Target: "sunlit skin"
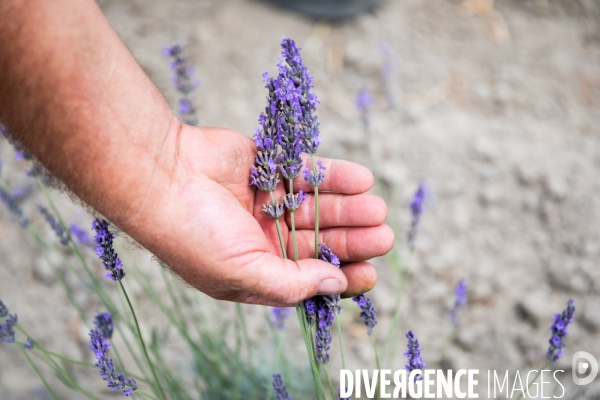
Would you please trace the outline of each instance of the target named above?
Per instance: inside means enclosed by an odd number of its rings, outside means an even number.
[[[320,260],[310,259],[314,251],[314,199],[311,193],[295,215],[300,262],[282,259],[274,222],[260,212],[269,195],[249,185],[249,173],[256,149],[252,140],[234,131],[218,128],[196,128],[179,123],[160,94],[121,42],[93,1],[67,0],[3,0],[0,4],[0,119],[31,151],[37,158],[73,192],[167,264],[190,285],[217,299],[271,305],[291,305],[318,293],[356,295],[372,288],[376,281],[376,270],[366,260],[387,253],[393,244],[393,232],[384,223],[387,208],[380,198],[365,193],[373,186],[373,176],[369,170],[357,164],[339,160],[321,159],[326,169],[324,182],[320,187],[321,240],[328,244],[343,262],[341,270]],[[289,215],[281,219],[288,254],[293,254],[288,227]],[[294,182],[294,189],[311,192],[312,188],[301,177]],[[280,185],[274,196],[280,199],[285,189]]]

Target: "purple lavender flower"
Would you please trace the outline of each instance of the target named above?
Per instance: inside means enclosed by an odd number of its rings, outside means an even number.
[[[407,350],[404,355],[408,360],[407,365],[406,363],[405,368],[409,373],[415,369],[424,370],[426,366],[425,363],[421,357],[421,350],[419,342],[415,337],[412,331],[408,331],[406,334],[408,341]],[[419,374],[415,376],[415,380],[421,380],[423,375]]]
[[[95,219],[92,224],[92,229],[96,231],[96,235],[93,239],[97,245],[95,248],[97,256],[101,259],[106,271],[105,276],[108,279],[119,281],[125,277],[125,274],[122,263],[113,247],[113,243],[114,235],[109,230],[109,225],[107,221]]]
[[[175,44],[171,46],[165,45],[163,49],[163,55],[171,59],[172,80],[176,88],[181,94],[179,101],[179,113],[184,123],[196,126],[199,121],[196,113],[197,111],[195,104],[196,97],[193,93],[200,83],[199,79],[195,76],[195,69],[190,63],[182,45]]]
[[[567,307],[562,313],[557,313],[554,318],[554,322],[550,328],[552,335],[549,341],[550,345],[546,357],[549,361],[554,362],[561,358],[563,354],[562,349],[566,347],[564,340],[568,333],[568,325],[572,323],[574,319],[575,308],[573,299],[568,299]]]
[[[320,244],[319,245],[319,258],[322,260],[338,267],[340,266],[340,261],[337,255],[335,255],[332,251],[326,244],[322,243]]]
[[[287,307],[273,307],[271,310],[271,322],[274,327],[281,330],[284,329],[284,324],[286,319],[290,316],[291,312],[291,308]]]
[[[356,99],[355,103],[356,107],[359,112],[361,117],[361,121],[364,127],[369,127],[369,110],[374,101],[371,95],[364,86],[359,92]]]
[[[262,212],[267,216],[270,218],[274,219],[278,219],[283,215],[284,211],[284,207],[282,203],[278,202],[271,202],[263,204]]]
[[[125,396],[131,396],[134,392],[138,390],[138,386],[136,382],[133,378],[127,379],[126,374],[116,372],[111,358],[108,358],[110,344],[108,341],[99,330],[92,329],[89,333],[90,339],[90,349],[95,355],[98,362],[94,365],[99,369],[99,374],[103,380],[107,382],[107,387],[114,391],[121,390]]]
[[[456,296],[454,305],[450,313],[450,318],[454,325],[458,326],[459,322],[457,317],[459,309],[463,307],[467,302],[467,294],[468,288],[466,284],[462,279],[457,284],[454,290],[455,296]]]
[[[14,218],[17,220],[22,227],[26,227],[29,223],[29,221],[24,215],[19,203],[18,199],[14,196],[7,190],[4,187],[0,186],[0,199],[5,205]]]
[[[322,298],[326,296],[319,296],[321,297],[317,302],[317,321],[315,341],[315,348],[317,361],[320,363],[327,363],[329,360],[329,352],[332,340],[331,329],[335,319],[333,308]]]
[[[371,300],[365,294],[361,294],[352,298],[352,300],[358,304],[358,306],[361,310],[360,316],[367,327],[367,331],[369,335],[373,335],[373,329],[377,324],[377,318],[376,320],[377,310],[373,305]]]
[[[69,232],[64,228],[61,222],[57,220],[51,212],[44,207],[38,204],[38,209],[57,236],[61,244],[66,246],[69,242],[70,238]]]
[[[304,302],[307,323],[311,325],[316,322],[315,348],[318,363],[327,363],[329,360],[329,351],[332,340],[331,328],[341,309],[340,303],[341,299],[341,295],[329,295],[325,296],[316,296]],[[333,253],[329,247],[324,244],[319,244],[320,254],[320,259],[339,267],[339,258]]]
[[[35,343],[32,339],[28,337],[25,344],[23,345],[23,349],[27,350],[31,350],[34,348],[35,344]]]
[[[304,180],[309,183],[311,186],[316,187],[320,185],[324,180],[325,177],[322,171],[326,170],[321,161],[317,161],[318,167],[313,169],[312,172],[307,166],[303,172]]]
[[[288,392],[286,387],[282,380],[282,378],[280,374],[273,374],[272,379],[272,383],[275,394],[275,399],[278,400],[291,400],[292,398]]]
[[[319,125],[316,114],[316,106],[319,102],[317,96],[311,90],[313,87],[312,78],[300,55],[298,48],[293,40],[285,37],[281,40],[282,51],[282,55],[288,66],[284,75],[288,80],[293,82],[294,86],[298,89],[300,95],[298,100],[300,108],[298,117],[300,128],[300,142],[302,151],[309,154],[313,154],[317,152],[320,143],[319,132]]]
[[[285,206],[288,210],[292,212],[297,210],[305,199],[306,199],[306,196],[302,190],[301,190],[296,194],[287,194],[283,197],[283,201]]]
[[[430,197],[429,191],[427,187],[424,182],[421,182],[418,187],[409,206],[412,216],[411,227],[407,233],[407,237],[409,248],[414,251],[414,246],[415,240],[417,233],[417,229],[420,222],[420,218],[425,208],[425,203]]]
[[[0,340],[6,343],[10,343],[14,342],[15,338],[15,332],[13,326],[17,323],[18,319],[17,314],[11,315],[8,309],[0,299],[0,318],[4,319],[4,323],[0,323]]]
[[[0,318],[4,318],[4,317],[8,316],[9,312],[9,311],[5,304],[0,299]]]
[[[73,236],[79,243],[86,246],[91,244],[90,236],[89,235],[87,231],[77,224],[76,223],[72,223],[70,227],[70,231]]]
[[[96,326],[97,330],[101,332],[103,336],[107,339],[111,338],[114,330],[114,326],[111,314],[107,312],[102,312],[97,314],[94,320],[94,325]]]

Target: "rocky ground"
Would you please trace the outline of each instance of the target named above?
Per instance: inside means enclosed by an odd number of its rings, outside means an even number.
[[[258,1],[228,0],[126,1],[106,0],[100,3],[107,17],[149,75],[175,107],[177,95],[170,82],[168,62],[160,55],[163,44],[177,41],[186,45],[203,83],[198,92],[200,118],[203,125],[228,127],[250,136],[265,102],[261,73],[275,70],[281,36],[293,37],[303,48],[304,59],[314,76],[323,138],[320,154],[367,164],[377,173],[390,210],[390,223],[397,231],[399,253],[406,255],[404,237],[411,220],[407,205],[420,180],[425,181],[433,194],[422,221],[401,307],[398,351],[388,367],[403,368],[404,332],[411,328],[421,340],[425,362],[434,367],[452,327],[447,315],[453,302],[453,287],[460,278],[469,284],[469,303],[461,317],[461,323],[440,364],[449,368],[480,369],[480,398],[487,398],[487,370],[529,371],[543,364],[553,314],[563,309],[569,296],[576,300],[577,313],[564,358],[552,367],[565,370],[560,379],[567,389],[565,398],[600,399],[600,377],[589,386],[574,386],[571,379],[571,357],[576,351],[585,350],[600,359],[600,265],[600,4],[592,0],[489,0],[439,1],[391,0],[379,9],[351,21],[333,23],[308,19]],[[86,357],[84,326],[31,241],[2,208],[0,215],[0,296],[45,345],[75,357]],[[0,397],[4,400],[44,398],[42,385],[15,346],[0,345]],[[396,278],[390,257],[375,260],[381,281],[370,294],[378,308],[380,348],[396,306]],[[370,341],[355,317],[353,303],[345,306],[347,361],[351,368],[374,368]],[[34,183],[18,173],[23,167],[7,144],[2,144],[3,179],[23,189]],[[367,88],[375,98],[366,132],[353,103],[361,88]],[[69,218],[87,224],[90,220],[64,197],[59,201]],[[260,347],[262,319],[249,322],[253,337]],[[42,195],[36,191],[23,205],[30,214]],[[97,307],[83,290],[74,290],[90,311]],[[82,382],[97,387],[103,386],[93,374]],[[64,390],[61,398],[79,400],[80,396]],[[261,311],[248,306],[248,315],[261,317]],[[334,354],[331,371],[341,365]],[[36,226],[43,227],[43,220],[33,218]],[[389,79],[381,79],[387,64]]]

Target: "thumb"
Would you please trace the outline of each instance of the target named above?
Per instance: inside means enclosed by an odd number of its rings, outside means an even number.
[[[348,283],[346,277],[340,268],[318,259],[303,259],[295,262],[291,260],[281,258],[271,253],[264,253],[256,262],[257,266],[252,273],[255,278],[251,287],[247,287],[246,291],[269,302],[289,305],[293,305],[316,295],[329,295],[340,294],[346,290]]]

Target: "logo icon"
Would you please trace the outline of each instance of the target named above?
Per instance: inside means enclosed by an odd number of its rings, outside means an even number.
[[[589,353],[583,351],[579,351],[574,354],[572,360],[572,375],[574,383],[578,385],[586,385],[590,383],[595,379],[598,374],[599,366],[597,360]],[[580,376],[588,374],[589,372],[589,376],[582,377]]]

